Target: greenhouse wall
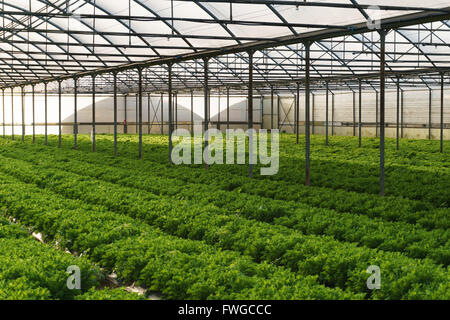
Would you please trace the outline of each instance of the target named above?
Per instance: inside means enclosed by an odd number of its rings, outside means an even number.
[[[403,138],[424,139],[428,138],[428,126],[429,90],[404,90],[403,95]],[[355,101],[355,117],[358,124],[359,92],[338,92],[333,95],[329,93],[329,133],[332,134],[332,118],[334,122],[334,135],[350,136],[354,134],[353,123],[353,97]],[[274,113],[273,118],[274,128],[277,128],[279,120],[281,132],[294,133],[294,94],[288,95],[284,93],[274,96]],[[118,95],[118,133],[124,133],[126,120],[127,133],[137,133],[137,103],[136,94],[126,96]],[[143,133],[161,133],[161,122],[160,95],[143,96]],[[113,133],[113,96],[105,94],[96,94],[96,133]],[[376,91],[362,91],[362,136],[376,137]],[[311,94],[311,127],[315,134],[325,134],[325,117],[326,95],[322,92]],[[247,98],[243,96],[230,96],[230,128],[247,128]],[[80,133],[90,133],[92,125],[92,96],[88,94],[79,94],[77,99],[78,103],[78,120]],[[263,128],[270,129],[272,120],[271,113],[271,97],[254,96],[254,122],[257,129],[263,121]],[[386,137],[396,137],[396,117],[397,94],[395,90],[388,90],[386,94]],[[226,107],[227,100],[225,95],[211,95],[211,126],[216,126],[220,117],[221,129],[226,129],[227,115]],[[191,95],[178,95],[176,99],[177,107],[178,128],[190,129],[191,109]],[[74,110],[74,95],[63,94],[62,99],[62,112],[63,134],[73,134]],[[58,94],[48,94],[48,134],[58,134]],[[440,139],[440,90],[432,90],[432,139]],[[35,94],[36,122],[36,134],[44,134],[44,94]],[[450,139],[450,105],[450,91],[446,91],[444,97],[444,139]],[[21,135],[21,107],[20,94],[15,94],[14,99],[14,134]],[[32,97],[28,93],[25,97],[25,113],[26,135],[32,134]],[[194,121],[204,121],[204,102],[202,96],[193,96]],[[5,93],[5,134],[11,135],[11,96]],[[305,98],[302,91],[300,97],[300,133],[304,133],[305,111]],[[164,133],[168,133],[168,96],[163,95],[163,111]],[[0,132],[3,132],[3,113],[0,109]],[[334,96],[334,118],[332,108],[332,97]],[[280,119],[278,119],[278,103],[280,107]],[[358,128],[356,124],[356,135],[358,135]],[[0,108],[3,103],[0,98]],[[264,108],[264,117],[261,116]],[[125,104],[127,112],[125,117]]]
[[[429,108],[429,90],[404,90],[403,95],[403,137],[413,139],[428,139]],[[334,135],[352,136],[354,132],[353,127],[353,92],[336,92],[334,96],[334,120],[332,113],[332,103],[333,95],[329,93],[329,135],[332,131],[332,118],[334,121]],[[294,94],[290,95],[274,95],[274,113],[273,120],[275,128],[278,122],[277,105],[280,98],[280,122],[281,132],[294,133]],[[376,92],[363,91],[362,96],[361,120],[362,124],[362,135],[368,137],[376,137]],[[313,93],[311,97],[311,109],[310,120],[315,134],[325,134],[326,106],[326,93]],[[396,137],[397,109],[397,90],[387,90],[386,95],[386,137]],[[432,139],[440,139],[440,90],[432,90]],[[450,91],[444,91],[444,139],[450,140]],[[271,128],[271,97],[264,97],[264,128]],[[301,91],[299,108],[300,133],[304,133],[305,113],[305,96]],[[358,136],[359,104],[359,92],[354,92],[355,102],[356,134]]]

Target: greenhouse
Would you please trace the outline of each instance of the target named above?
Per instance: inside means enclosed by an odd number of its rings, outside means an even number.
[[[0,299],[127,300],[450,300],[450,102],[450,3],[445,1],[387,0],[124,0],[16,0],[0,2],[0,107],[0,209]]]

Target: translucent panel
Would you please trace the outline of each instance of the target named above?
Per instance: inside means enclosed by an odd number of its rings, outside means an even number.
[[[425,1],[421,0],[317,0],[313,2],[298,2],[298,6],[289,4],[243,3],[187,1],[151,0],[129,1],[88,0],[52,2],[33,0],[14,0],[7,0],[0,5],[5,14],[0,17],[0,59],[9,73],[0,75],[6,85],[19,83],[10,79],[31,80],[42,80],[40,75],[44,74],[53,79],[61,75],[179,55],[194,53],[254,42],[273,40],[275,48],[254,53],[255,82],[300,79],[304,76],[304,50],[302,45],[277,46],[276,41],[279,37],[302,35],[319,30],[336,30],[345,29],[347,25],[365,23],[367,15],[374,19],[391,18],[419,12],[425,4],[427,9],[449,7],[448,1],[436,0]],[[447,20],[404,27],[389,32],[386,39],[386,62],[388,71],[409,70],[420,68],[450,68],[450,25]],[[324,40],[314,43],[311,48],[312,76],[317,77],[336,75],[356,75],[379,71],[379,36],[377,31]],[[247,53],[240,53],[210,60],[213,85],[244,83],[248,74]],[[202,61],[180,63],[175,72],[175,80],[181,88],[191,82],[201,87],[202,71]],[[149,73],[147,81],[154,88],[166,85],[166,67],[161,67]],[[128,88],[136,87],[136,72],[124,75],[129,81]]]

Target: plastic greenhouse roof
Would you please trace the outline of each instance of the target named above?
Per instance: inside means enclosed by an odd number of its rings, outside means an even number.
[[[194,89],[202,86],[203,64],[202,53],[214,52],[209,63],[211,86],[222,87],[245,85],[248,67],[247,48],[258,44],[254,57],[255,82],[262,86],[279,85],[302,79],[304,67],[304,49],[299,38],[314,34],[326,34],[311,45],[312,77],[316,79],[348,79],[379,72],[379,34],[375,32],[352,33],[352,27],[366,24],[368,17],[382,21],[403,22],[405,17],[422,14],[421,18],[392,28],[386,38],[386,68],[394,84],[396,73],[420,71],[403,85],[435,85],[439,80],[439,71],[450,69],[450,10],[448,1],[430,0],[426,2],[417,0],[318,0],[314,1],[268,0],[205,0],[201,1],[173,0],[124,0],[120,1],[94,0],[9,0],[1,2],[0,41],[0,87],[18,86],[46,80],[65,79],[65,87],[70,88],[72,75],[85,76],[81,84],[91,88],[89,72],[148,62],[154,62],[143,70],[146,90],[153,91],[164,90],[167,85],[167,69],[164,63],[167,59],[193,56],[174,63],[174,86],[179,89]],[[136,86],[137,72],[132,67],[120,69],[119,76],[121,91],[132,91]],[[104,73],[97,77],[96,84],[99,89],[106,90],[111,87],[112,73]]]

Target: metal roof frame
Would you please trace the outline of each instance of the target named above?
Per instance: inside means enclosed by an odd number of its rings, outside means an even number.
[[[289,23],[275,6],[312,7],[321,7],[326,9],[343,8],[358,10],[364,19],[370,18],[366,11],[371,6],[360,4],[355,0],[344,3],[321,2],[238,0],[174,0],[181,3],[190,1],[203,10],[208,18],[162,16],[146,2],[141,0],[132,0],[134,4],[146,10],[150,16],[114,14],[93,0],[56,1],[34,0],[51,10],[32,11],[14,5],[13,1],[0,1],[1,5],[11,8],[2,12],[3,18],[14,24],[9,27],[0,27],[0,41],[11,46],[11,53],[0,47],[0,53],[5,55],[0,61],[5,67],[0,74],[0,88],[11,88],[86,77],[103,76],[96,81],[98,88],[112,88],[112,73],[118,73],[117,80],[124,85],[123,93],[137,91],[137,74],[128,70],[145,69],[144,82],[147,91],[157,92],[167,90],[167,64],[173,65],[173,89],[180,91],[201,88],[203,59],[209,59],[210,87],[220,89],[227,87],[246,89],[247,51],[256,51],[263,56],[255,57],[255,87],[261,89],[284,85],[288,88],[303,79],[292,74],[302,68],[304,61],[303,53],[289,46],[305,43],[317,43],[317,48],[312,47],[311,52],[322,53],[322,58],[312,61],[312,82],[344,82],[348,90],[354,90],[350,80],[364,78],[369,89],[374,90],[375,86],[370,79],[378,77],[376,72],[370,72],[370,65],[377,65],[377,40],[373,41],[363,34],[375,32],[364,22],[347,25]],[[405,58],[416,54],[411,52],[402,52],[401,56],[404,67],[400,72],[387,63],[387,76],[413,76],[421,80],[413,85],[430,87],[439,83],[438,74],[449,71],[450,62],[437,60],[446,67],[438,67],[435,57],[446,57],[442,52],[430,53],[424,50],[425,43],[419,38],[416,42],[406,34],[415,30],[410,26],[418,26],[417,30],[439,39],[437,32],[444,26],[450,33],[450,8],[430,8],[381,5],[380,10],[387,11],[416,12],[382,19],[381,28],[391,30],[406,41],[392,41],[392,45],[410,45],[410,50],[417,50],[434,68],[432,73],[427,67],[425,73],[411,72],[415,69],[424,70],[419,66],[413,66],[411,61]],[[207,7],[217,3],[234,5],[245,4],[268,7],[279,21],[240,20],[232,16],[228,19],[218,17]],[[274,38],[237,36],[228,25],[285,26],[293,34]],[[90,14],[82,14],[81,22],[88,30],[66,30],[51,19],[69,19],[76,14],[68,12],[68,4],[75,4],[79,7],[90,5],[97,10]],[[177,21],[219,25],[226,35],[183,34],[173,23]],[[165,55],[158,52],[172,46],[156,46],[148,42],[145,37],[155,37],[180,38],[186,46],[180,48],[191,52],[173,55]],[[133,28],[131,21],[162,21],[171,33],[143,33]],[[124,27],[125,31],[101,32],[85,19],[112,19]],[[217,48],[196,45],[189,41],[201,39],[233,40],[236,44]],[[361,42],[362,51],[354,53],[354,59],[346,59],[347,52],[340,52],[336,46]],[[140,40],[144,45],[130,43],[128,47],[110,40],[112,36],[129,36]],[[154,54],[148,59],[141,61],[147,55],[135,54],[126,55],[125,47],[151,50]],[[348,71],[341,74],[325,72],[328,62],[337,69],[344,68]],[[73,41],[65,43],[51,39],[52,34],[66,35]],[[84,59],[77,59],[84,53],[67,50],[72,47],[84,48],[90,57]],[[115,48],[115,53],[98,53],[94,48],[108,46]],[[44,41],[31,40],[23,36],[23,32],[38,34]],[[14,52],[35,61],[31,65],[15,57]],[[321,28],[308,32],[296,32],[297,27]],[[240,64],[239,69],[224,61],[225,56]],[[94,36],[92,44],[76,36]],[[437,21],[442,24],[438,27],[429,28],[426,24]],[[45,50],[49,46],[55,46],[61,52],[50,52]],[[53,29],[38,29],[43,23],[51,25]],[[192,62],[200,66],[197,72],[191,68]],[[441,39],[435,44],[445,48],[445,42]],[[32,19],[40,24],[35,27],[26,19]],[[95,36],[103,39],[105,43],[95,43]],[[395,79],[388,79],[388,85],[395,84]],[[330,39],[334,39],[334,45],[326,45]],[[362,59],[362,54],[370,54],[370,58]],[[87,79],[85,88],[93,88]],[[43,57],[39,59],[32,59],[38,54]],[[27,45],[29,50],[24,50],[23,45]],[[410,86],[406,81],[401,85]]]

